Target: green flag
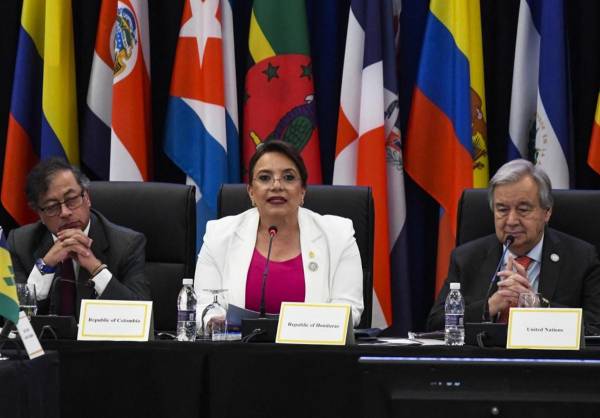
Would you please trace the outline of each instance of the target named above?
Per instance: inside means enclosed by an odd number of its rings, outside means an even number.
[[[19,312],[19,306],[14,278],[11,258],[7,248],[6,241],[1,226],[0,228],[0,315],[13,322],[16,324],[18,322]]]
[[[244,100],[244,118],[242,138],[245,177],[247,177],[248,162],[260,143],[274,139],[278,139],[293,144],[302,155],[309,175],[308,182],[314,184],[321,184],[321,172],[320,151],[317,126],[315,94],[307,26],[306,8],[304,0],[254,0],[251,17],[249,36],[250,67],[247,72],[246,77]]]

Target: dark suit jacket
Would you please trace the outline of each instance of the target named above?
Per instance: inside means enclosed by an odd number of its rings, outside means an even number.
[[[542,260],[538,291],[555,307],[583,307],[586,332],[593,333],[600,331],[600,264],[595,247],[588,243],[550,228],[546,228],[542,253]],[[430,331],[444,328],[444,305],[450,282],[460,282],[463,296],[465,300],[465,322],[481,322],[486,302],[486,294],[492,277],[502,253],[502,247],[496,236],[492,234],[457,247],[452,253],[448,277],[428,317],[427,327]],[[555,262],[550,258],[555,253],[559,258]],[[495,287],[490,294],[496,292]]]
[[[93,239],[91,250],[98,259],[107,266],[113,276],[102,294],[100,299],[141,300],[151,300],[150,288],[144,272],[145,262],[145,246],[146,240],[143,234],[114,224],[109,221],[97,211],[92,210],[89,237]],[[54,243],[51,234],[41,222],[31,224],[26,225],[11,231],[8,238],[8,245],[12,260],[16,282],[25,283],[38,258],[43,258]],[[90,278],[90,273],[81,267],[77,281],[76,317],[78,316],[81,298],[96,298],[94,289],[87,284]],[[57,285],[54,292],[47,300],[38,302],[38,313],[44,314],[48,312],[51,299],[54,306],[58,306],[59,291]]]

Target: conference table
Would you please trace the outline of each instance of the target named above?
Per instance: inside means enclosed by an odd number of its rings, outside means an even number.
[[[28,359],[24,351],[8,350],[3,343],[2,356],[8,358],[0,361],[0,417],[37,418],[59,418],[59,361],[58,354],[54,352],[49,352],[45,355],[32,360]]]
[[[382,368],[359,361],[368,357],[387,358],[392,363],[384,365],[384,370],[394,370],[393,359],[429,359],[433,361],[459,359],[531,359],[589,361],[594,363],[583,371],[590,382],[600,382],[600,349],[593,348],[571,351],[507,350],[500,348],[480,348],[474,347],[357,345],[337,347],[269,344],[265,343],[152,341],[143,343],[125,342],[47,341],[43,343],[46,350],[57,351],[60,359],[60,408],[62,417],[301,417],[369,417],[370,402],[380,403],[380,399],[366,397],[369,390],[378,385],[368,382],[365,388],[365,372]],[[428,362],[391,375],[430,386],[437,378],[429,379],[428,374],[439,369]],[[459,395],[467,398],[489,379],[494,379],[491,366],[477,363],[470,376],[476,379],[468,390],[466,377],[463,383],[467,391]],[[519,368],[532,385],[553,384],[551,377],[557,372],[544,364],[540,368]],[[555,384],[560,390],[561,377],[559,372]],[[461,365],[457,370],[470,370],[468,365]],[[593,395],[592,403],[600,402],[600,397]],[[563,365],[561,370],[576,370]],[[448,382],[436,382],[443,386]],[[414,397],[423,396],[415,392]],[[600,403],[597,410],[600,417]]]

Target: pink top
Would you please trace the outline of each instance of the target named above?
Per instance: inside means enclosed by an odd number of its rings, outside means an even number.
[[[298,256],[286,261],[279,262],[270,260],[269,269],[265,291],[265,304],[266,312],[279,314],[281,302],[303,302],[305,299],[305,287],[302,257],[300,253]],[[252,310],[259,311],[260,307],[262,281],[262,277],[266,262],[266,258],[255,249],[253,255],[247,275],[245,307]]]

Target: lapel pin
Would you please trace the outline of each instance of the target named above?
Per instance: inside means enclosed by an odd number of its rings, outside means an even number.
[[[311,261],[308,265],[309,270],[313,272],[317,271],[318,269],[318,265],[315,261]]]
[[[550,259],[554,262],[558,262],[560,259],[559,255],[555,253],[554,253],[550,255]]]
[[[315,253],[313,251],[309,251],[309,258],[315,258]]]

